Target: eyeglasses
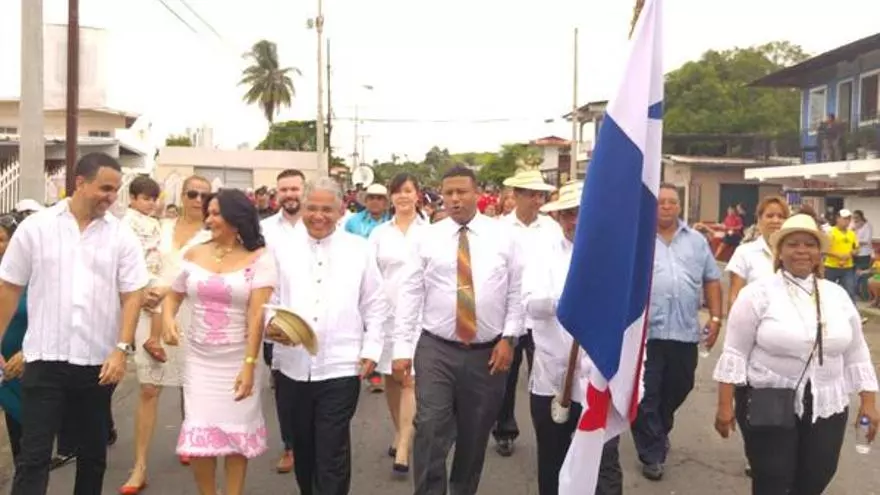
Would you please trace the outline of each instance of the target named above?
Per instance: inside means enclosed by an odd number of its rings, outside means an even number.
[[[207,201],[211,198],[212,194],[210,193],[193,190],[189,190],[185,192],[187,199],[194,200],[199,198],[203,201]]]

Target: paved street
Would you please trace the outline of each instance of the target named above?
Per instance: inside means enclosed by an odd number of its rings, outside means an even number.
[[[717,355],[701,361],[697,387],[680,413],[672,441],[673,447],[666,478],[658,483],[646,481],[639,475],[631,440],[627,437],[622,444],[622,460],[625,472],[625,493],[643,495],[679,494],[712,495],[748,494],[748,482],[741,473],[743,464],[739,437],[723,442],[712,429],[715,399],[714,387],[708,378]],[[390,460],[385,454],[391,434],[383,396],[364,393],[353,425],[354,449],[353,495],[402,495],[412,493],[410,481],[394,481],[390,474]],[[535,444],[527,406],[523,379],[518,404],[518,415],[523,433],[513,458],[501,458],[490,447],[480,493],[514,495],[536,494]],[[178,403],[174,393],[162,398],[161,417],[151,461],[150,487],[146,493],[172,495],[195,494],[190,472],[178,464],[173,454],[178,428]],[[134,376],[130,375],[115,397],[116,418],[120,429],[120,441],[111,449],[105,494],[113,494],[126,477],[132,458],[131,432],[136,397]],[[847,439],[842,457],[840,470],[828,495],[865,495],[880,494],[880,465],[876,462],[878,452],[864,457],[855,454],[852,441]],[[277,451],[253,461],[250,468],[246,494],[298,494],[292,475],[278,475],[272,471]],[[54,495],[71,494],[74,467],[70,465],[53,472],[49,494]],[[274,410],[266,393],[265,408],[272,426],[271,431],[277,445]],[[8,476],[10,459],[7,450],[0,462]],[[871,325],[872,340],[880,341],[880,326]],[[7,483],[0,490],[5,493],[8,489]]]

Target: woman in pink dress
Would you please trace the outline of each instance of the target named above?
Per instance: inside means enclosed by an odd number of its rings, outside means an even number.
[[[190,457],[199,494],[215,495],[216,458],[225,457],[226,495],[243,494],[247,461],[267,451],[267,432],[260,402],[260,375],[256,369],[262,342],[263,305],[270,299],[276,279],[274,257],[265,253],[265,242],[261,234],[256,209],[243,192],[236,190],[223,190],[205,203],[205,223],[213,238],[187,251],[170,294],[166,298],[164,317],[166,344],[177,344],[180,334],[174,319],[185,297],[190,300],[192,313],[185,343],[184,393],[185,417],[178,440],[177,454]]]

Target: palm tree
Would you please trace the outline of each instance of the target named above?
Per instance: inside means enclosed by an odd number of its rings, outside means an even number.
[[[270,131],[275,118],[282,106],[289,107],[295,94],[295,90],[292,79],[291,74],[301,75],[300,70],[294,67],[280,68],[279,63],[276,43],[266,40],[261,40],[254,44],[250,51],[242,56],[252,64],[242,71],[242,78],[238,84],[249,87],[242,99],[249,104],[258,104],[270,126]]]

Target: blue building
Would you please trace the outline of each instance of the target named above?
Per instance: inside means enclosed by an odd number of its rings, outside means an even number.
[[[802,165],[745,170],[745,178],[783,185],[791,199],[811,203],[818,211],[833,212],[842,208],[861,209],[876,221],[880,218],[880,32],[818,55],[803,62],[768,75],[751,84],[758,87],[795,88],[801,91],[801,113],[800,117]]]

